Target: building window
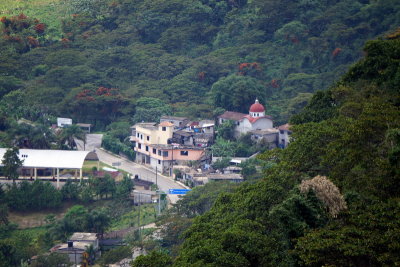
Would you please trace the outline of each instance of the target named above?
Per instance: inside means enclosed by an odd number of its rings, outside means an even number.
[[[140,134],[138,132],[137,135],[138,139],[140,136]]]
[[[160,157],[161,155],[161,151],[159,149],[158,154]]]
[[[148,136],[146,138],[148,142],[150,140],[150,136]]]
[[[280,130],[280,134],[283,135],[284,133],[284,131],[282,130]]]
[[[188,156],[188,151],[180,151],[180,155],[184,156]]]
[[[166,131],[166,127],[162,127],[162,131]]]
[[[156,148],[153,148],[153,154],[154,154],[158,153],[156,152]]]
[[[158,160],[158,164],[161,164],[161,160]]]
[[[141,139],[143,139],[143,135],[141,133],[140,138]]]
[[[141,145],[142,144],[138,143],[138,148],[141,149]]]
[[[163,151],[163,157],[168,157],[168,151]]]
[[[149,151],[149,147],[147,145],[145,149],[147,151]]]
[[[239,122],[235,123],[238,125],[241,123]]]

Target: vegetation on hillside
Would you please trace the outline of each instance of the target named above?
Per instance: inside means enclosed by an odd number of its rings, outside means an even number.
[[[400,177],[399,167],[400,153],[400,91],[400,37],[392,34],[385,40],[368,41],[364,49],[366,57],[354,65],[337,84],[327,91],[315,94],[307,107],[292,119],[293,140],[287,149],[268,151],[258,157],[273,166],[265,170],[264,178],[255,183],[244,183],[234,191],[221,193],[210,210],[191,220],[191,225],[179,229],[181,244],[178,251],[175,247],[170,248],[170,266],[394,266],[400,264],[399,236],[400,194],[398,185]],[[157,257],[166,258],[165,254],[157,256],[152,255],[140,258],[140,264],[151,264]]]
[[[131,122],[158,118],[159,114],[144,118],[140,107],[151,101],[155,105],[166,105],[161,112],[168,114],[184,115],[193,118],[212,117],[214,109],[221,108],[245,112],[257,96],[267,107],[267,113],[274,116],[277,124],[284,122],[304,106],[316,90],[325,89],[347,69],[350,64],[361,57],[361,48],[366,40],[382,35],[399,24],[399,3],[395,1],[376,1],[372,2],[343,0],[331,1],[266,1],[184,0],[165,1],[133,0],[86,0],[63,3],[65,16],[53,16],[61,19],[60,40],[53,40],[51,29],[56,23],[46,21],[39,13],[34,13],[35,7],[29,5],[26,15],[10,13],[1,18],[0,89],[2,106],[8,107],[1,112],[3,117],[15,117],[36,120],[45,114],[67,117],[72,117],[75,121],[94,123],[99,130],[117,119]],[[157,104],[161,100],[165,103]]]

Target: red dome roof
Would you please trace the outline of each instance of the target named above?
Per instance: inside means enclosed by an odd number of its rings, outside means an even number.
[[[265,110],[265,109],[263,105],[259,103],[258,99],[256,99],[255,103],[251,105],[250,110],[250,112],[264,112]]]

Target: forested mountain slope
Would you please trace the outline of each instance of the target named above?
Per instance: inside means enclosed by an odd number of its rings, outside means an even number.
[[[400,31],[385,40],[369,41],[365,47],[366,57],[353,66],[336,86],[326,91],[316,93],[307,107],[299,114],[292,118],[293,141],[286,150],[269,151],[259,156],[263,160],[276,163],[266,171],[264,179],[256,183],[243,184],[235,193],[222,193],[209,212],[196,218],[193,224],[183,236],[184,242],[173,266],[395,266],[400,264],[400,204],[399,200],[400,160]]]
[[[394,0],[376,1],[352,0],[320,1],[228,0],[113,0],[85,0],[81,1],[63,1],[65,18],[58,33],[53,19],[28,17],[23,15],[1,17],[0,60],[0,97],[3,117],[23,117],[35,120],[43,113],[71,117],[78,121],[95,123],[100,129],[114,120],[132,120],[136,111],[157,104],[168,112],[193,117],[210,117],[222,109],[247,112],[248,107],[257,96],[267,107],[267,113],[274,116],[277,123],[284,122],[306,104],[314,91],[327,88],[354,62],[362,56],[361,49],[366,40],[380,36],[400,24],[400,3]],[[157,101],[151,98],[161,99],[164,103]],[[136,120],[144,119],[136,115]]]

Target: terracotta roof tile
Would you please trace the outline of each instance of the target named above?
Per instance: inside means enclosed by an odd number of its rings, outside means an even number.
[[[225,111],[223,114],[218,117],[219,118],[230,120],[240,121],[242,119],[246,116],[246,114],[240,113],[239,112]]]

